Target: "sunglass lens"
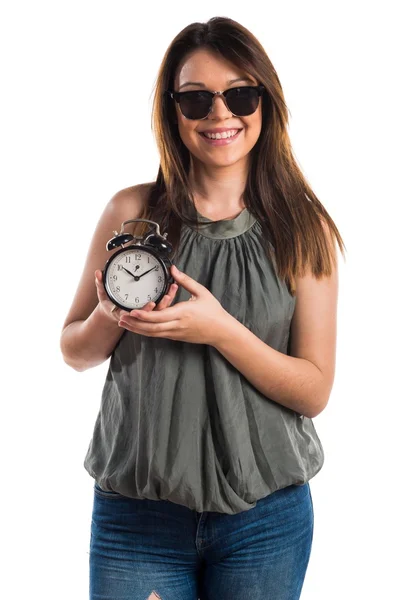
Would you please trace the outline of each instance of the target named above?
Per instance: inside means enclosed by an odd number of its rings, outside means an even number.
[[[212,98],[211,94],[208,94],[201,91],[185,92],[180,98],[180,107],[183,115],[190,119],[201,119],[208,115],[211,107]]]
[[[231,112],[238,116],[246,116],[255,112],[258,106],[259,100],[258,90],[256,88],[246,87],[241,88],[239,87],[229,90],[226,96],[227,103]]]

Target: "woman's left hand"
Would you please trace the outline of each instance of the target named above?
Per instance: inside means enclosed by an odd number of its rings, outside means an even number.
[[[170,272],[176,283],[191,293],[192,297],[188,301],[180,302],[171,307],[166,308],[160,311],[153,311],[133,310],[129,313],[124,313],[119,324],[128,330],[145,336],[166,338],[193,343],[214,345],[224,324],[232,317],[208,289],[187,275],[181,272],[173,265]]]

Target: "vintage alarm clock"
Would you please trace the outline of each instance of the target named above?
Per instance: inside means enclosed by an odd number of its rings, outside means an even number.
[[[105,290],[110,300],[118,307],[127,311],[141,308],[149,302],[153,302],[157,305],[167,292],[169,286],[174,280],[170,273],[172,264],[168,257],[173,249],[172,245],[166,241],[167,233],[161,236],[159,224],[147,219],[132,219],[122,222],[120,233],[114,231],[114,237],[107,242],[106,249],[110,251],[120,247],[108,260],[102,273]],[[145,222],[155,226],[156,232],[148,232],[142,236],[136,236],[123,232],[125,225],[134,222]]]

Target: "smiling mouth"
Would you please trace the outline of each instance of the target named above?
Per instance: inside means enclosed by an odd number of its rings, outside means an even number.
[[[219,135],[219,137],[211,137],[206,135],[206,132],[198,132],[201,136],[209,140],[214,140],[212,141],[221,140],[232,139],[236,137],[242,130],[242,127],[241,129],[237,129],[235,134],[226,136],[227,135],[222,136],[221,134],[216,134],[214,135]]]

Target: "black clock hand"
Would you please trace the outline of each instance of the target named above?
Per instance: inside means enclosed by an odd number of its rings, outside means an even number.
[[[152,268],[138,276],[139,279],[143,276],[150,272],[156,268],[156,266]]]
[[[125,271],[133,277],[135,278],[138,276],[136,276],[129,271],[129,270],[124,267],[122,267]]]

